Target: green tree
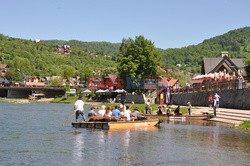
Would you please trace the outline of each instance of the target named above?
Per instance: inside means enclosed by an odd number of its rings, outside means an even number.
[[[23,79],[21,75],[20,71],[17,70],[13,68],[14,69],[11,69],[7,72],[6,77],[8,80],[15,81],[23,81]]]
[[[118,61],[119,62],[118,69],[121,79],[122,77],[125,81],[127,76],[128,77],[143,78],[150,75],[156,75],[157,73],[157,67],[160,63],[160,59],[159,54],[154,45],[154,43],[149,40],[146,39],[142,36],[137,36],[134,41],[132,38],[127,39],[123,39],[122,42],[120,49]]]
[[[51,86],[62,86],[62,80],[58,79],[54,79],[50,81],[47,83]]]
[[[75,71],[74,70],[72,67],[66,67],[64,70],[63,74],[63,78],[67,79],[73,76],[74,76]]]

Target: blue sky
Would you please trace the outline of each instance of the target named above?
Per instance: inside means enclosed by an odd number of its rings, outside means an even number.
[[[45,40],[52,39],[70,40],[73,39],[84,41],[98,41],[121,42],[122,38],[135,37],[141,35],[154,42],[156,47],[165,49],[168,48],[177,48],[200,43],[204,40],[215,36],[223,34],[231,30],[247,26],[250,26],[250,0],[0,0],[0,33],[8,36],[29,39],[41,39]]]

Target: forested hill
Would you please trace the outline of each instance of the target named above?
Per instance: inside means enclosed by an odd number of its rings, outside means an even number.
[[[117,55],[119,51],[120,43],[101,42],[87,42],[75,40],[63,41],[65,40],[45,40],[44,42],[50,43],[56,45],[66,45],[75,46],[80,48],[84,50],[93,51],[99,54],[108,55]]]
[[[14,38],[5,36],[0,34],[0,63],[7,63],[11,68],[10,75],[17,77],[22,73],[26,75],[48,76],[51,75],[63,75],[66,70],[83,77],[91,76],[93,70],[101,70],[105,73],[117,72],[116,68],[117,64],[116,60],[116,56],[119,51],[120,43],[98,42],[85,42],[73,40],[67,41],[58,40],[42,41],[36,44],[34,41]],[[204,57],[220,57],[221,51],[229,51],[229,56],[232,58],[242,58],[245,60],[250,59],[250,27],[246,27],[244,28],[236,29],[222,35],[206,40],[199,44],[181,48],[163,50],[159,48],[159,52],[162,58],[161,65],[163,67],[176,69],[176,64],[181,64],[181,69],[189,71],[193,73],[199,72],[201,68],[201,63]],[[65,44],[71,46],[71,54],[69,55],[58,54],[57,51],[56,45],[63,45]],[[111,55],[105,57],[104,54]]]
[[[91,56],[89,51],[85,51],[78,47],[72,47],[69,55],[62,54],[58,54],[56,45],[51,44],[42,42],[35,43],[34,41],[14,38],[5,36],[0,34],[0,63],[8,64],[11,69],[9,73],[13,80],[21,80],[20,75],[23,74],[30,76],[34,75],[39,76],[64,75],[70,76],[79,75],[83,78],[89,76],[93,76],[93,70],[101,70],[103,74],[112,72],[116,72],[116,61],[112,60],[112,56],[108,56],[104,57],[103,55],[95,54]]]
[[[159,49],[159,52],[162,58],[162,63],[161,65],[165,68],[176,68],[176,64],[180,64],[182,65],[181,69],[190,71],[193,73],[200,72],[201,67],[201,63],[204,57],[220,57],[222,51],[228,51],[231,58],[242,58],[245,60],[250,58],[250,26],[230,31],[222,35],[218,36],[205,40],[201,43],[197,45],[193,45],[185,47],[172,49]],[[101,54],[117,55],[119,51],[120,43],[98,42],[86,42],[74,40],[67,41],[59,40],[48,40],[44,41],[55,45],[62,45],[64,44],[72,46],[76,46],[85,50],[89,50],[94,51]]]
[[[245,61],[250,58],[250,26],[230,31],[222,35],[214,37],[204,41],[200,44],[181,48],[173,49],[168,49],[160,51],[162,58],[162,66],[167,68],[176,66],[176,64],[182,64],[182,69],[190,71],[194,73],[199,72],[201,67],[201,63],[204,57],[221,57],[221,51],[228,51],[231,58],[243,58]]]

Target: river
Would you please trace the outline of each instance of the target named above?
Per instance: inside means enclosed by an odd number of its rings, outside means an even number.
[[[82,129],[71,128],[70,121],[67,125],[61,126],[72,112],[72,104],[59,104],[37,103],[24,104],[0,103],[0,165],[5,166],[10,165],[45,166],[55,165],[66,166],[71,165],[76,166],[81,165],[100,166],[104,165],[116,166],[131,165],[135,166],[174,165],[178,166],[187,165],[228,165],[226,166],[250,165],[250,132],[243,131],[234,129],[219,123],[196,122],[192,123],[176,122],[162,123],[160,127],[118,130]]]

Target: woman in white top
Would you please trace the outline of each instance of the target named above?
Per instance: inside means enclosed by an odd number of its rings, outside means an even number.
[[[105,108],[107,107],[104,105],[102,105],[100,110],[98,112],[99,117],[100,116],[104,116],[106,111]]]
[[[126,108],[124,112],[124,116],[128,119],[125,119],[129,121],[131,120],[131,111],[129,110],[129,106],[126,106]]]

